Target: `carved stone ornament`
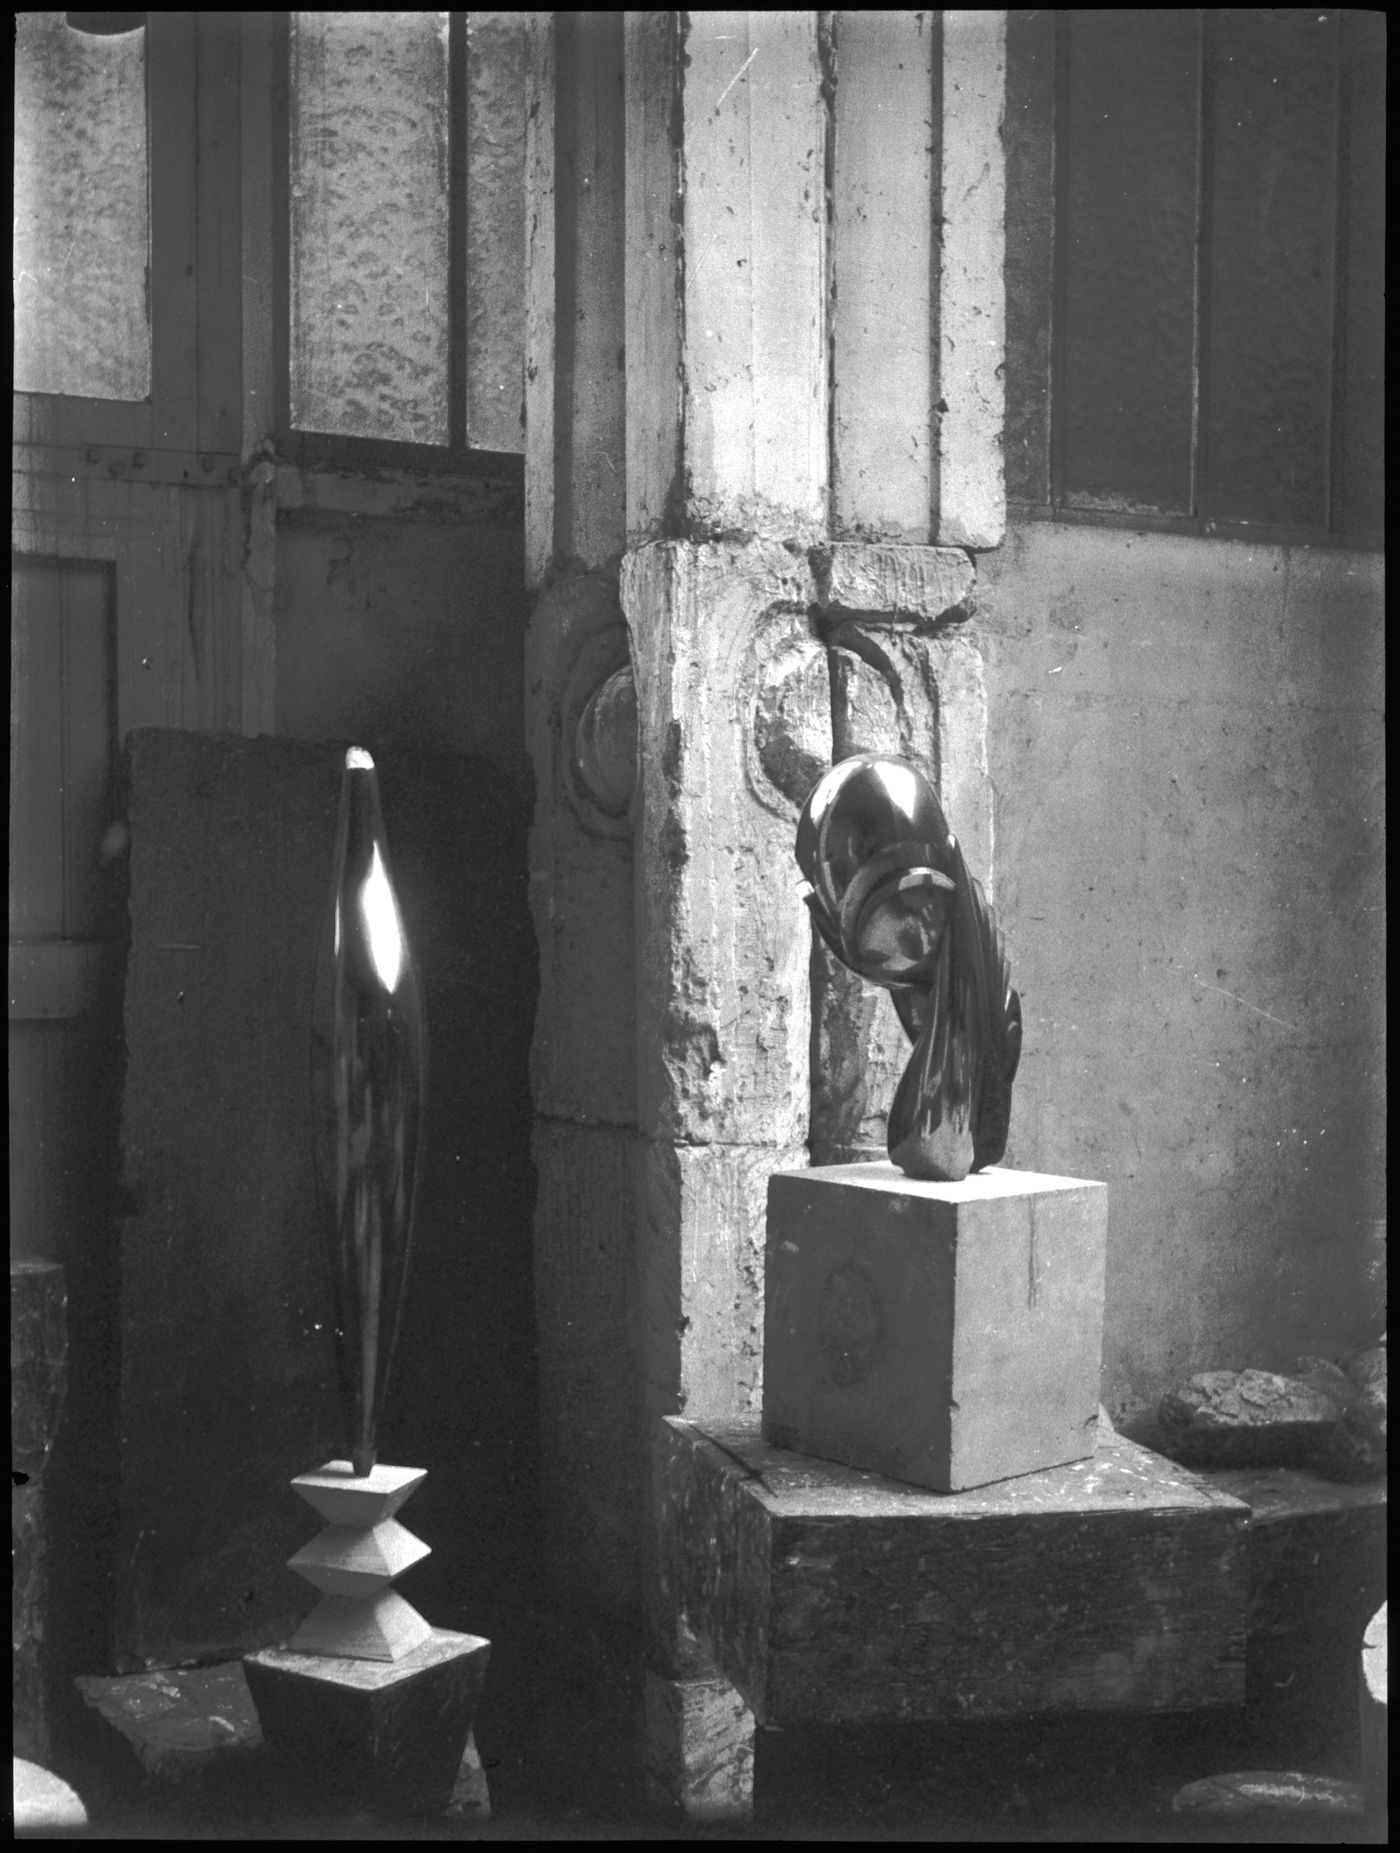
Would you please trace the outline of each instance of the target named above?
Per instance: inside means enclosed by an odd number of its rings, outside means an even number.
[[[1021,1047],[1021,1011],[993,910],[966,865],[930,781],[912,761],[878,754],[860,754],[840,762],[823,776],[809,795],[799,821],[796,850],[814,923],[834,956],[868,981],[888,988],[914,1050],[895,1095],[888,1126],[888,1156],[908,1176],[953,1182],[999,1161],[1006,1149],[1012,1085]]]

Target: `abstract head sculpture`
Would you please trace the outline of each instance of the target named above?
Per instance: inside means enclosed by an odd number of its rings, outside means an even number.
[[[907,1176],[953,1182],[1000,1160],[1006,1148],[1012,1087],[1021,1046],[1021,1011],[993,910],[970,873],[931,784],[919,767],[901,758],[865,753],[842,761],[822,777],[807,799],[798,826],[796,853],[814,923],[833,956],[866,980],[888,989],[914,1049],[889,1111],[889,1157]]]

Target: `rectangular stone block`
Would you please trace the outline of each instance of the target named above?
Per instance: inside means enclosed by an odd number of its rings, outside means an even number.
[[[671,1417],[660,1424],[658,1500],[664,1538],[658,1579],[682,1626],[738,1691],[761,1726],[989,1719],[1074,1712],[1174,1711],[1244,1702],[1249,1507],[1101,1425],[1093,1459],[961,1493],[937,1494],[763,1444],[756,1418],[700,1425]]]
[[[776,1173],[769,1183],[765,1279],[764,1440],[947,1494],[1087,1458],[1094,1453],[1101,1363],[1107,1194],[1102,1183],[993,1168],[953,1185],[912,1180],[885,1161]]]
[[[344,1794],[428,1808],[445,1807],[451,1797],[473,1721],[491,1645],[482,1637],[436,1628],[424,1644],[398,1663],[324,1656],[271,1648],[245,1658],[243,1667],[265,1739],[280,1758],[303,1773],[306,1779]]]

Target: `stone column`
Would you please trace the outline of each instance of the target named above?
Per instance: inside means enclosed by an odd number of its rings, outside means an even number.
[[[660,1416],[717,1417],[757,1411],[761,1402],[763,1203],[771,1170],[877,1149],[905,1046],[891,1009],[846,985],[814,951],[792,852],[798,809],[821,770],[846,752],[883,745],[921,757],[935,771],[975,872],[990,877],[993,835],[980,655],[969,629],[977,548],[1000,540],[1000,14],[728,13],[559,14],[536,21],[530,110],[527,407],[527,552],[534,589],[526,701],[538,790],[530,869],[542,975],[533,1060],[539,1193],[535,1239],[547,1506],[559,1585],[608,1628],[640,1626],[658,1676],[704,1675],[703,1643],[688,1642],[651,1594],[649,1456]],[[741,1785],[689,1689],[650,1695],[672,1777],[723,1812]],[[716,1686],[724,1717],[743,1712]]]

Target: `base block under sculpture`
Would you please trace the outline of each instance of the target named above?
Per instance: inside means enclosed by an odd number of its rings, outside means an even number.
[[[763,1438],[766,1442],[941,1492],[956,1492],[1087,1458],[1095,1449],[1101,1363],[1107,1199],[1103,1183],[991,1167],[956,1184],[915,1181],[884,1161],[776,1173],[770,1180],[766,1247]]]
[[[469,1634],[434,1628],[426,1642],[396,1662],[297,1653],[286,1649],[267,1649],[244,1658],[243,1666],[264,1735],[273,1751],[344,1796],[427,1809],[444,1808],[450,1800],[474,1717],[489,1654],[489,1641]]]

